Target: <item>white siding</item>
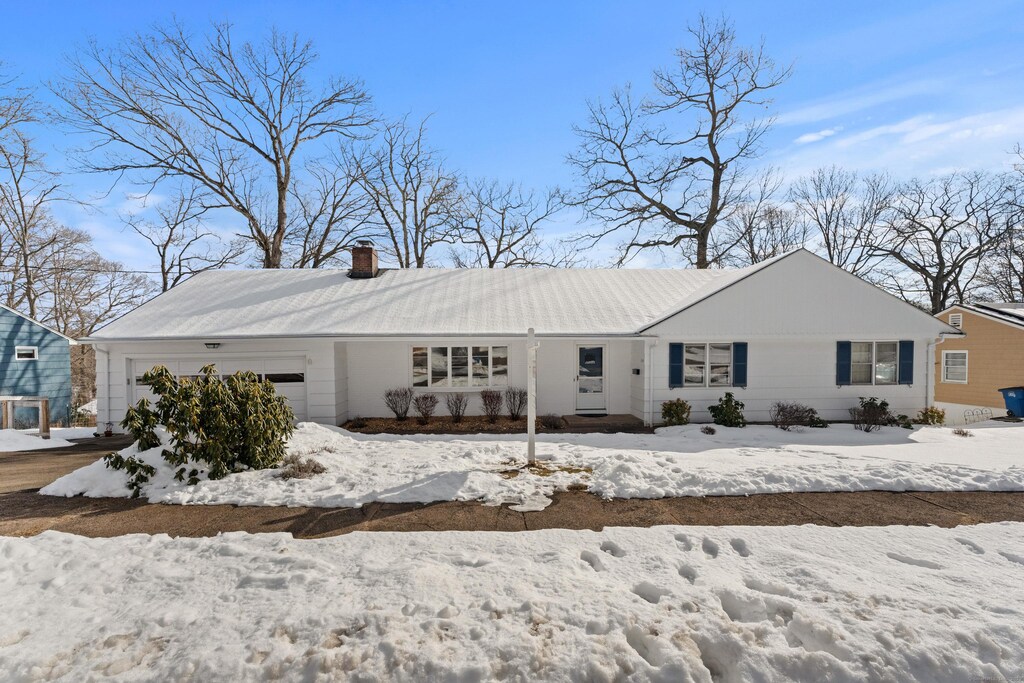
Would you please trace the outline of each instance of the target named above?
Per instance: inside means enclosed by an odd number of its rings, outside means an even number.
[[[647,399],[645,379],[648,375],[644,355],[646,341],[638,340],[631,343],[630,350],[630,373],[634,369],[639,369],[639,374],[630,374],[630,408],[628,412],[642,420],[646,420],[645,407]]]
[[[335,425],[342,425],[348,418],[348,373],[347,342],[334,342],[334,368],[335,390]]]
[[[860,386],[837,387],[835,382],[836,360],[835,341],[792,338],[748,342],[748,387],[689,387],[669,389],[669,343],[679,341],[729,341],[721,338],[703,339],[694,337],[687,339],[662,339],[652,350],[652,373],[655,422],[660,422],[660,406],[663,401],[682,398],[690,402],[693,409],[691,419],[696,422],[710,421],[707,405],[715,403],[728,390],[745,403],[745,415],[749,421],[765,422],[769,420],[769,408],[776,401],[788,401],[804,403],[814,407],[825,420],[850,420],[849,408],[856,406],[859,397],[873,396],[889,401],[892,412],[912,416],[926,405],[927,339],[915,339],[914,385]]]
[[[227,366],[245,358],[261,358],[269,367],[274,368],[277,359],[305,358],[306,399],[305,403],[306,419],[325,424],[335,424],[337,418],[336,405],[337,401],[334,362],[334,344],[332,340],[303,339],[299,340],[268,340],[222,341],[218,349],[207,349],[202,341],[165,341],[98,344],[97,367],[98,423],[114,422],[116,430],[131,398],[133,362],[152,364],[183,359],[197,359]],[[109,373],[107,373],[107,357],[104,351],[109,352]]]
[[[652,350],[653,414],[659,422],[661,402],[682,397],[693,404],[693,421],[710,421],[706,408],[729,390],[746,405],[747,420],[767,422],[770,405],[777,400],[802,402],[812,406],[827,420],[849,420],[849,410],[863,396],[875,396],[889,401],[892,412],[913,415],[928,402],[927,345],[947,328],[940,322],[806,252],[797,252],[645,331],[660,338]],[[670,342],[748,342],[748,380],[746,388],[668,388],[668,359]],[[836,342],[846,340],[881,341],[914,340],[915,344],[914,385],[836,387]]]
[[[761,338],[796,337],[808,339],[869,340],[934,338],[944,331],[951,331],[944,323],[807,252],[799,251],[757,272],[678,314],[644,331],[663,338],[683,338],[707,341],[730,340],[745,341]]]
[[[411,347],[426,345],[509,346],[509,385],[524,387],[526,382],[526,355],[524,338],[433,338],[428,340],[358,341],[346,342],[348,361],[348,415],[367,417],[389,416],[389,412],[383,400],[384,389],[411,385]],[[576,408],[577,344],[606,345],[606,386],[609,413],[631,413],[631,350],[634,340],[601,340],[546,338],[539,337],[537,411],[540,416],[546,413],[573,414]],[[482,413],[477,391],[472,391],[467,414],[478,415]],[[438,413],[445,414],[443,400]],[[431,389],[437,394],[445,390]]]

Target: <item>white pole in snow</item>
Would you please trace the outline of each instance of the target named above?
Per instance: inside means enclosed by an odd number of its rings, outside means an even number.
[[[537,377],[537,368],[536,359],[538,346],[535,342],[534,328],[530,327],[527,333],[527,389],[528,397],[527,406],[528,450],[528,464],[532,466],[535,462],[536,391]]]

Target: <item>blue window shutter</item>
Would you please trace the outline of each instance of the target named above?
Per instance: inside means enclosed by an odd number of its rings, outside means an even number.
[[[683,344],[675,343],[669,344],[669,388],[683,387]]]
[[[898,365],[898,383],[909,385],[913,384],[914,355],[914,341],[910,340],[902,340],[899,342]]]
[[[732,346],[733,368],[733,379],[732,386],[737,387],[747,387],[747,348],[748,346],[746,342],[734,342]]]
[[[838,341],[837,346],[836,377],[836,385],[842,386],[851,384],[851,375],[852,351],[851,342],[847,341]]]

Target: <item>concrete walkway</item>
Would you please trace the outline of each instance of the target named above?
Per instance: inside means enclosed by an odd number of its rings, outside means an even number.
[[[223,531],[288,532],[300,538],[332,536],[355,531],[416,531],[471,530],[520,531],[550,528],[600,529],[606,526],[703,525],[781,525],[814,524],[832,526],[916,525],[952,526],[1000,521],[1024,521],[1024,493],[963,492],[959,493],[902,493],[880,492],[775,494],[690,498],[604,500],[586,492],[572,491],[556,494],[551,505],[543,511],[525,513],[468,502],[445,502],[430,504],[370,504],[360,509],[161,505],[117,498],[61,498],[39,495],[36,490],[64,473],[88,463],[125,444],[102,440],[64,449],[0,455],[0,535],[29,536],[50,529],[97,537],[136,533],[165,533],[174,536],[211,536]]]

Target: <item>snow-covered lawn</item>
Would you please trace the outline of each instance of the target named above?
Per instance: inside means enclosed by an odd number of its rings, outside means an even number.
[[[89,680],[115,674],[122,680],[444,680],[884,681],[999,681],[1024,679],[1024,524],[1007,523],[958,528],[680,527],[508,533],[357,533],[332,539],[297,541],[288,536],[233,533],[203,540],[136,535],[94,540],[51,531],[29,539],[0,538],[0,668],[6,680]]]
[[[525,444],[523,435],[415,436],[360,435],[311,423],[300,424],[288,445],[290,453],[316,458],[328,471],[308,479],[281,479],[277,470],[241,473],[189,487],[176,481],[156,448],[141,455],[159,470],[144,492],[150,501],[172,503],[351,507],[373,502],[429,502],[445,500],[480,500],[488,504],[510,503],[523,510],[544,508],[552,491],[579,484],[604,497],[644,498],[802,491],[916,490],[1024,490],[1024,425],[991,422],[970,427],[973,437],[956,437],[949,428],[887,429],[873,433],[858,432],[848,424],[788,433],[765,425],[736,429],[718,427],[715,436],[702,434],[698,426],[663,428],[652,434],[548,434],[539,436],[537,451],[546,472],[508,472],[525,459]],[[101,460],[58,479],[40,492],[48,495],[127,496],[124,473],[107,469]]]
[[[36,450],[64,447],[73,445],[67,438],[80,438],[76,436],[64,437],[60,429],[52,428],[51,433],[51,438],[46,440],[39,437],[36,430],[23,431],[10,429],[0,430],[0,453]]]

